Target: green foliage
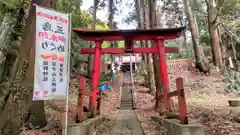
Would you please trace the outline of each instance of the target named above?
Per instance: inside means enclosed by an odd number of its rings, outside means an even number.
[[[240,1],[238,0],[225,0],[223,5],[221,9],[221,17],[227,19],[229,19],[225,21],[230,21],[235,20],[239,18],[240,10]]]
[[[4,9],[3,7],[5,7],[5,9],[12,9],[13,9],[13,10],[18,8],[22,6],[23,0],[0,0],[1,6],[0,5],[1,9]]]
[[[235,32],[239,30],[240,30],[240,23],[237,23],[238,17],[239,19],[240,9],[240,5],[239,0],[224,0],[224,3],[220,4],[219,9],[220,9],[219,12],[218,17],[220,17],[221,23],[223,26],[235,31]],[[194,14],[194,17],[196,17],[198,27],[201,41],[205,45],[210,46],[210,39],[208,29],[208,23],[207,12],[205,8],[204,8],[206,5],[205,1],[201,0],[190,0],[191,8]]]
[[[110,30],[110,27],[109,29],[108,25],[101,23],[103,24],[97,24],[96,26],[96,30]],[[103,48],[110,48],[111,47],[111,43],[107,41],[104,41],[102,45]],[[124,41],[118,41],[117,43],[117,47],[120,48],[124,48]]]
[[[80,10],[80,6],[82,3],[82,1],[76,0],[58,0],[57,6],[56,6],[59,11],[67,13],[71,13],[72,17],[72,27],[75,28],[87,28],[90,23],[91,25],[92,20],[91,16],[86,12]],[[87,61],[87,56],[85,55],[81,55],[80,52],[80,48],[84,48],[89,47],[89,42],[78,39],[80,38],[74,33],[72,33],[72,37],[71,52],[71,66],[77,65],[78,64],[83,61]]]
[[[57,9],[64,12],[70,13],[74,13],[78,12],[81,4],[82,4],[82,0],[58,0],[57,3]]]
[[[226,76],[225,81],[226,84],[225,91],[230,93],[231,92],[235,93],[239,93],[240,91],[239,92],[240,84],[240,73],[236,71],[229,69],[228,68],[225,72],[225,78]]]
[[[111,80],[112,76],[111,73],[101,73],[100,76],[98,85],[99,83],[99,85],[104,82],[109,82],[107,81]],[[92,89],[92,84],[90,80],[86,85],[86,86],[88,89]]]
[[[97,24],[95,29],[98,30],[109,30],[110,28],[105,24]],[[103,48],[107,48],[111,47],[111,46],[110,42],[104,41],[102,45]]]
[[[179,53],[170,53],[166,55],[167,59],[173,59],[186,58],[193,57],[194,55],[192,49],[189,45],[183,45],[181,41],[173,40],[171,41],[166,41],[165,44],[166,47],[175,47],[179,49]]]
[[[110,80],[112,76],[111,77],[111,73],[101,73],[99,81],[99,85],[100,84],[102,83]]]
[[[106,8],[107,6],[107,4],[108,0],[98,0],[97,9],[97,10],[101,10]],[[88,13],[94,14],[92,13],[93,9],[93,6],[91,6],[92,7],[89,7],[88,11],[90,12]]]
[[[181,43],[177,41],[166,41],[165,44],[166,47],[175,47],[179,48],[181,46],[179,46]],[[167,59],[176,59],[181,57],[181,55],[180,54],[170,53],[166,55],[167,57]]]
[[[90,13],[81,10],[80,7],[82,3],[82,1],[74,0],[59,0],[57,4],[57,8],[59,11],[72,14],[72,27],[75,28],[87,28],[90,26],[88,25],[92,23],[92,17]],[[83,48],[89,48],[90,46],[90,42],[81,40],[79,38],[75,33],[72,33],[71,55],[71,66],[78,66],[78,64],[82,62],[86,62],[88,59],[88,55],[81,55],[80,53],[80,49]],[[101,30],[109,30],[110,28],[100,20],[97,20],[97,22],[96,29]],[[111,44],[108,42],[103,42],[103,48],[111,47]],[[99,6],[105,7],[104,6],[104,2],[105,4],[106,0],[101,0],[99,4]]]
[[[124,48],[124,41],[118,41],[118,48]]]
[[[5,1],[7,0],[3,0],[1,1],[0,2],[0,20],[1,24],[0,29],[0,33],[1,37],[0,42],[1,49],[4,55],[1,55],[0,70],[0,82],[4,81],[4,79],[9,78],[12,67],[13,64],[16,57],[18,57],[18,52],[20,44],[20,40],[21,41],[26,19],[26,13],[27,13],[30,6],[30,1],[26,0],[15,0]]]
[[[200,39],[203,44],[204,42],[204,45],[210,46],[211,45],[210,36],[208,32],[207,31],[203,31],[200,36]]]

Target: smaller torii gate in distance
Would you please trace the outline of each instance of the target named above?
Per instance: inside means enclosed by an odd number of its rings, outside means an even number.
[[[179,27],[181,28],[161,29],[151,29],[143,30],[145,29],[127,30],[109,30],[105,31],[101,30],[88,30],[76,28],[73,28],[73,30],[81,39],[95,42],[95,48],[82,48],[80,51],[81,54],[94,54],[94,60],[92,72],[92,90],[90,95],[89,108],[91,113],[91,117],[94,117],[96,115],[97,103],[98,85],[100,73],[100,62],[101,54],[113,54],[136,53],[157,53],[159,57],[160,76],[163,86],[164,95],[158,95],[162,92],[157,91],[156,96],[156,100],[160,101],[160,100],[164,99],[165,107],[167,110],[170,109],[171,101],[170,97],[172,96],[183,95],[176,92],[170,92],[169,81],[168,76],[167,65],[165,57],[165,53],[178,53],[178,48],[168,47],[164,47],[164,40],[168,40],[175,39],[181,36],[182,33],[185,29],[185,27]],[[151,40],[157,43],[157,47],[145,48],[135,48],[133,42],[137,40]],[[102,41],[119,41],[121,40],[125,41],[124,48],[102,48]],[[182,120],[186,118],[186,114],[187,114],[186,110],[185,96],[183,103],[178,103],[185,106],[181,109],[180,105],[180,115],[184,113],[184,116],[180,116]]]

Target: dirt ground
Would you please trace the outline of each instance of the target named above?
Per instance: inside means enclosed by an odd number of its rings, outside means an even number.
[[[135,100],[136,110],[135,110],[138,116],[139,121],[141,122],[141,125],[146,135],[166,135],[166,133],[163,127],[157,123],[151,120],[152,115],[153,116],[157,116],[158,115],[154,108],[155,103],[154,100],[153,102],[154,98],[151,94],[150,95],[147,88],[143,88],[143,87],[136,86],[135,93]]]
[[[230,108],[228,104],[228,99],[235,97],[233,94],[229,94],[224,92],[224,85],[222,76],[214,76],[216,77],[208,76],[204,76],[187,71],[185,71],[180,74],[172,73],[169,77],[171,81],[171,89],[174,90],[176,89],[175,82],[175,78],[180,77],[184,78],[184,87],[186,91],[187,102],[189,115],[190,118],[202,124],[206,135],[240,135],[240,123],[235,122],[232,117],[229,113],[230,112]],[[146,135],[166,135],[166,131],[157,123],[156,123],[151,120],[151,116],[158,115],[153,108],[154,104],[153,99],[155,98],[148,93],[148,89],[140,86],[138,86],[135,92],[136,99],[136,103],[138,108],[136,111],[141,122]]]
[[[224,92],[224,88],[223,77],[219,76],[204,76],[187,71],[185,71],[180,74],[174,73],[170,73],[169,77],[171,81],[171,86],[172,90],[175,90],[175,77],[184,77],[184,87],[186,91],[187,102],[189,115],[190,118],[195,120],[203,125],[205,133],[205,135],[240,135],[240,123],[235,122],[230,114],[229,115],[230,109],[228,103],[228,99],[234,97],[234,94],[229,94]],[[159,115],[154,111],[154,97],[148,93],[148,89],[142,86],[136,85],[136,89],[134,94],[135,98],[134,99],[137,107],[136,112],[146,135],[166,135],[166,132],[163,127],[157,123],[151,120],[151,116],[155,116]],[[63,102],[59,101],[53,102],[46,102],[46,112],[48,121],[48,125],[46,128],[38,130],[23,131],[21,135],[59,135],[61,130],[60,129],[60,122],[62,117],[63,107]],[[119,99],[120,94],[118,90],[111,93],[111,97],[105,97],[103,101],[102,114],[110,119],[108,123],[100,129],[103,130],[111,126],[111,119],[114,119],[118,110],[120,104]],[[76,85],[78,81],[73,79],[71,82],[71,89],[70,94],[71,100],[70,104],[69,121],[73,121],[75,116],[75,111],[77,98],[76,95],[78,89]]]
[[[228,99],[235,98],[235,95],[227,93],[224,92],[224,87],[225,85],[223,81],[223,77],[219,76],[214,77],[210,77],[195,75],[187,72],[186,77],[189,80],[186,80],[186,87],[189,87],[188,93],[187,94],[189,110],[189,115],[193,117],[192,118],[197,120],[199,123],[203,124],[204,130],[206,135],[240,135],[240,123],[238,123],[231,118],[233,118],[230,113],[230,108],[228,104]],[[194,83],[198,85],[195,87],[193,87]]]
[[[20,135],[61,135],[61,124],[63,120],[64,106],[64,102],[62,101],[58,101],[54,100],[52,101],[45,101],[45,106],[46,118],[48,123],[46,127],[45,128],[36,130],[32,129],[26,129],[23,125],[22,130],[22,131]],[[72,123],[74,120],[76,113],[77,98],[78,86],[79,82],[78,79],[72,79],[70,83],[69,100],[69,112],[68,117],[69,123]]]
[[[30,130],[24,127],[23,125],[22,130],[22,131],[20,135],[61,135],[61,123],[63,119],[64,106],[64,102],[62,101],[46,101],[45,104],[46,116],[48,123],[46,127],[42,129],[34,130]],[[108,96],[103,98],[103,102],[101,110],[101,114],[110,119],[108,120],[114,119],[118,111],[118,107],[120,106],[120,91],[119,89],[111,92],[112,93],[107,93]],[[78,89],[79,82],[78,79],[72,79],[70,83],[69,100],[69,110],[68,119],[69,123],[73,123],[75,118],[76,113]],[[89,98],[85,97],[85,102],[88,103],[88,99]],[[106,128],[106,127],[107,126],[103,127]],[[111,122],[110,120],[109,123]]]

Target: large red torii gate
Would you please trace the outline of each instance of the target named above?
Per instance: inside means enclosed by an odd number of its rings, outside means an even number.
[[[90,108],[92,118],[96,115],[97,98],[98,88],[98,83],[100,72],[100,60],[101,54],[114,54],[135,53],[157,53],[159,57],[160,77],[162,81],[161,84],[163,84],[164,95],[159,95],[161,92],[157,92],[156,96],[158,101],[163,97],[166,104],[166,108],[169,109],[171,105],[171,101],[169,97],[169,83],[168,76],[167,65],[165,57],[165,53],[178,53],[178,48],[168,47],[164,47],[164,40],[176,39],[176,38],[180,37],[182,33],[185,29],[185,27],[179,27],[181,28],[159,29],[151,29],[143,30],[144,29],[131,30],[88,30],[76,28],[73,28],[73,30],[81,39],[85,40],[94,41],[95,43],[95,48],[82,48],[80,51],[81,54],[94,54],[94,60],[92,74],[92,91],[90,97],[91,97]],[[133,40],[151,40],[156,42],[157,47],[145,48],[134,48]],[[118,41],[123,39],[125,48],[102,48],[101,46],[103,41]]]

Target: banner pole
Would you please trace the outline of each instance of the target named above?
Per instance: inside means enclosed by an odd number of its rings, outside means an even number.
[[[67,135],[68,129],[68,120],[69,104],[69,88],[70,82],[69,84],[70,80],[70,72],[71,74],[70,69],[70,58],[71,54],[70,56],[71,50],[71,36],[72,22],[72,18],[70,13],[69,16],[69,35],[67,36],[69,36],[68,40],[69,38],[68,42],[69,40],[68,47],[68,65],[67,63],[68,67],[68,80],[67,85],[68,83],[67,88],[66,103],[65,107],[66,106],[65,110],[66,108],[65,117],[65,130],[64,134]]]

